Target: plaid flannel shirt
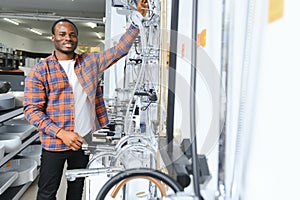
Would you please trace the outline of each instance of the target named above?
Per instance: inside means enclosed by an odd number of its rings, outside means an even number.
[[[27,76],[25,80],[24,99],[23,105],[25,118],[36,127],[40,134],[40,140],[44,149],[52,151],[62,151],[69,150],[69,147],[58,138],[56,136],[60,129],[64,129],[68,131],[74,131],[74,120],[75,116],[74,105],[74,96],[66,74],[53,53],[48,57],[36,64]],[[102,91],[99,85],[99,78],[104,70],[112,65],[128,53],[139,31],[134,25],[131,25],[120,39],[119,43],[115,46],[99,53],[93,53],[75,54],[75,64],[74,69],[80,83],[86,93],[91,104],[95,105],[96,117],[101,127],[105,126],[108,122],[107,112],[104,102]]]

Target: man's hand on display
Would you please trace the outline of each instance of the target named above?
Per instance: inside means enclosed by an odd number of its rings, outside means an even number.
[[[81,136],[77,133],[76,132],[66,131],[62,129],[55,135],[62,140],[71,150],[76,151],[81,148],[83,140]]]
[[[149,0],[139,0],[138,4],[137,5],[137,11],[142,14],[143,17],[145,17],[147,13],[147,9],[149,8],[148,1]]]

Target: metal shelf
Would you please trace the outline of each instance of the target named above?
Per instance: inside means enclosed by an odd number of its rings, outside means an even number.
[[[0,123],[12,118],[17,116],[23,114],[23,107],[19,107],[21,108],[17,108],[13,110],[8,111],[4,111],[0,112]],[[1,114],[2,113],[4,114]]]
[[[39,133],[36,131],[34,131],[20,146],[19,148],[14,151],[11,152],[3,157],[0,161],[0,166],[1,166],[11,159],[26,147],[34,141],[39,137]]]
[[[0,195],[2,195],[12,184],[18,177],[18,172],[12,171],[8,172],[5,172],[1,173],[0,186]]]
[[[0,167],[10,160],[26,147],[38,139],[39,135],[37,131],[33,131],[30,136],[23,140],[21,145],[15,150],[7,154],[1,159],[0,160]],[[4,193],[0,195],[0,200],[9,199],[17,200],[21,198],[21,197],[28,188],[32,183],[32,181],[21,186],[8,188]],[[8,120],[20,115],[23,114],[23,107],[19,107],[12,110],[5,111],[1,111],[0,114],[0,123],[1,123]],[[38,172],[39,174],[39,169]]]
[[[0,194],[0,200],[12,199],[16,200],[20,199],[20,198],[32,183],[32,181],[21,186],[15,187],[11,187],[6,190],[1,196]],[[24,139],[26,140],[19,146],[19,148],[12,152],[11,152],[3,157],[0,161],[0,166],[4,165],[4,164],[15,156],[26,147],[30,144],[34,142],[39,136],[39,132],[35,131],[29,136],[28,135],[28,139]],[[38,173],[39,175],[39,171],[38,169]]]
[[[20,186],[12,187],[8,188],[1,196],[0,194],[0,200],[5,200],[9,199],[14,200],[19,200],[30,186],[36,179],[38,177],[39,173],[39,168],[38,166],[37,172],[38,172],[36,176],[32,182],[29,182],[25,184]]]

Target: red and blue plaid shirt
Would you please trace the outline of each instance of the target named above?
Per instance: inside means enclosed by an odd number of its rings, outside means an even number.
[[[60,129],[64,129],[68,131],[74,131],[74,120],[75,116],[74,105],[74,96],[66,74],[55,56],[54,52],[48,57],[36,64],[27,76],[25,80],[24,99],[24,114],[26,119],[37,128],[40,134],[40,140],[44,149],[52,151],[62,151],[69,150],[69,147],[65,144],[56,135]],[[86,93],[91,104],[95,105],[96,117],[101,127],[107,125],[108,121],[107,113],[101,88],[99,84],[99,79],[103,71],[112,65],[128,53],[139,31],[135,26],[131,25],[120,39],[119,43],[115,46],[99,53],[93,53],[75,54],[75,64],[74,69],[80,83]]]

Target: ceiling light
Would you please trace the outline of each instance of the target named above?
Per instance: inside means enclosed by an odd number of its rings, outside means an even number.
[[[39,34],[37,35],[42,35],[42,33],[34,29],[30,28],[29,30],[34,33]]]
[[[97,24],[93,22],[87,22],[86,24],[92,28],[98,27],[97,26]]]
[[[46,38],[50,40],[52,40],[52,36],[47,36]]]
[[[19,25],[19,23],[13,20],[6,18],[3,19],[6,21],[12,23],[16,25]]]
[[[20,19],[25,20],[23,19],[37,20],[54,21],[61,18],[67,18],[70,20],[74,22],[90,22],[92,21],[98,24],[99,25],[105,25],[103,22],[100,18],[81,17],[63,16],[56,15],[54,12],[48,13],[35,13],[37,12],[31,13],[16,13],[4,12],[0,12],[0,18],[7,18]],[[1,7],[0,9],[1,11]]]

